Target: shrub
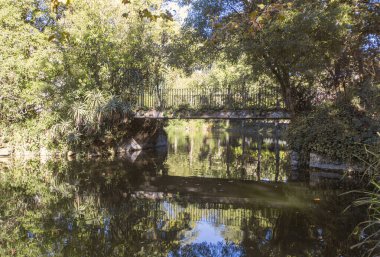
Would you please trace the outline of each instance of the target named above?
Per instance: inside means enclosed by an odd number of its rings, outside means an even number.
[[[340,103],[336,104],[325,104],[317,108],[308,114],[295,118],[290,125],[287,134],[288,142],[291,149],[303,153],[314,152],[335,159],[345,161],[368,160],[371,158],[366,151],[365,144],[370,148],[377,144],[379,140],[375,133],[379,130],[379,124],[375,122],[363,112],[357,111],[354,106],[348,103]]]

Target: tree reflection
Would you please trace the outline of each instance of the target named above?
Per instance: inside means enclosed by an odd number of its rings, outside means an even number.
[[[180,154],[168,155],[165,151],[140,153],[136,158],[105,160],[46,162],[32,161],[23,163],[11,162],[0,169],[0,256],[195,256],[358,256],[348,248],[352,243],[350,233],[360,217],[360,210],[356,209],[346,213],[341,213],[351,200],[350,196],[340,197],[338,189],[331,185],[310,188],[304,184],[284,184],[272,182],[282,179],[286,155],[281,151],[271,151],[277,148],[281,150],[279,142],[271,143],[264,133],[243,139],[221,136],[214,139],[189,138],[191,149],[182,148],[179,137],[176,151],[194,155],[193,169],[205,163],[195,161],[203,150],[209,166],[223,166],[220,156],[230,150],[231,175],[219,177],[215,169],[208,178],[173,175],[173,171],[180,171],[188,160],[179,158]],[[233,180],[250,174],[254,179],[259,158],[259,178],[268,178],[269,182]],[[208,143],[208,147],[201,147],[204,142]],[[224,173],[226,167],[219,167]],[[279,156],[279,164],[274,161]],[[198,224],[208,224],[203,227]]]
[[[240,247],[232,243],[224,243],[220,242],[216,244],[212,244],[204,242],[203,243],[191,244],[183,246],[176,250],[169,253],[167,257],[177,257],[181,256],[192,257],[236,257],[245,256],[244,250]]]
[[[180,176],[199,176],[223,178],[252,180],[287,181],[288,156],[283,140],[282,142],[284,127],[277,122],[253,122],[243,121],[229,122],[228,130],[225,128],[226,124],[222,122],[218,123],[208,123],[204,121],[189,121],[183,122],[175,121],[174,125],[168,127],[167,130],[169,137],[169,154],[166,162],[169,168],[169,175]],[[215,124],[211,129],[204,129],[205,126],[212,126],[209,124]],[[182,144],[187,147],[180,147]],[[192,129],[184,129],[190,127]]]

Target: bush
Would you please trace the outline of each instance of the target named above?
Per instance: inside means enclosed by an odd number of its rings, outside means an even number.
[[[370,117],[367,116],[365,112],[359,111],[350,103],[344,102],[339,102],[336,104],[325,104],[317,108],[308,114],[295,118],[290,125],[287,134],[288,142],[291,149],[301,153],[305,153],[314,152],[335,159],[343,161],[351,161],[364,160],[369,161],[370,157],[367,152],[365,146],[372,147],[378,143],[378,138],[375,132],[380,131],[379,124]]]

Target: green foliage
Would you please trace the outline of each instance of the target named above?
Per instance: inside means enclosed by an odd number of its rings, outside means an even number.
[[[195,0],[182,2],[190,3],[191,9],[187,23],[188,27],[195,29],[202,38],[208,42],[205,47],[212,48],[232,60],[243,60],[252,67],[253,74],[259,77],[264,74],[274,80],[280,89],[288,109],[293,115],[310,107],[311,101],[318,91],[323,91],[327,94],[332,90],[336,92],[345,90],[348,84],[353,85],[362,83],[366,78],[376,76],[374,70],[378,70],[378,65],[374,63],[379,41],[378,31],[373,30],[373,25],[376,20],[379,4],[372,2],[368,3],[353,1],[310,1],[306,0],[288,1],[255,2],[238,0],[216,1]]]
[[[3,43],[0,49],[1,62],[0,75],[0,137],[10,145],[34,149],[44,146],[54,147],[72,145],[85,141],[89,144],[108,135],[121,136],[119,124],[126,124],[137,94],[144,88],[156,88],[162,84],[165,70],[166,56],[166,47],[171,41],[171,36],[178,32],[177,26],[168,13],[161,12],[162,1],[154,0],[145,2],[137,1],[119,1],[81,0],[64,2],[47,0],[41,1],[26,0],[20,1],[10,1],[0,0],[0,39]]]
[[[368,206],[368,220],[359,224],[358,227],[361,232],[361,241],[352,247],[363,247],[366,251],[369,257],[374,255],[372,254],[377,254],[380,249],[380,243],[379,245],[380,235],[380,184],[375,181],[371,181],[372,191],[361,191],[362,197],[354,201],[353,206]]]
[[[3,44],[0,48],[0,137],[9,143],[39,145],[76,145],[82,140],[89,142],[104,141],[105,134],[122,135],[120,130],[136,101],[136,97],[144,89],[159,91],[165,85],[171,88],[205,88],[213,90],[233,89],[242,92],[260,87],[279,88],[287,107],[293,114],[303,111],[309,111],[320,97],[334,98],[340,92],[356,91],[357,102],[368,111],[375,108],[379,101],[377,91],[373,91],[378,70],[376,59],[378,34],[375,15],[378,5],[343,1],[318,2],[305,0],[290,1],[254,2],[237,0],[217,1],[194,0],[181,2],[190,3],[188,20],[184,25],[173,19],[164,7],[165,3],[161,0],[141,1],[137,0],[117,1],[85,0],[67,1],[45,0],[38,1],[30,0],[14,1],[0,0],[0,40]],[[345,129],[345,121],[336,128]],[[372,115],[376,117],[377,111],[371,110]],[[362,87],[366,83],[370,86]]]
[[[209,66],[195,71],[188,76],[185,74],[180,74],[168,81],[168,87],[176,88],[178,84],[180,88],[186,88],[203,89],[222,90],[228,88],[238,91],[244,92],[250,88],[258,88],[260,84],[266,83],[267,84],[274,83],[267,76],[263,76],[258,80],[253,80],[252,68],[241,61],[237,63],[232,63],[222,59],[226,59],[222,57]]]
[[[37,242],[38,238],[26,240],[26,231],[32,234],[38,234],[44,230],[40,225],[40,221],[50,215],[49,207],[56,204],[60,201],[65,202],[68,198],[73,196],[74,188],[70,185],[66,183],[59,183],[56,175],[52,170],[57,168],[50,164],[42,165],[37,161],[29,161],[24,163],[16,162],[12,164],[12,169],[2,168],[0,175],[0,179],[2,182],[0,186],[0,222],[2,228],[0,232],[0,256],[41,256],[41,249]]]
[[[365,163],[366,167],[367,167],[365,175],[370,178],[370,182],[366,189],[355,191],[361,195],[360,198],[356,199],[352,204],[354,207],[363,206],[367,207],[368,211],[368,215],[367,220],[359,224],[354,232],[354,234],[358,235],[360,239],[360,242],[351,247],[356,248],[363,248],[367,252],[368,256],[373,256],[377,254],[380,250],[380,185],[379,181],[380,169],[380,145],[378,145],[373,152],[368,150],[368,153],[374,157],[372,162]],[[377,134],[380,136],[380,133]]]
[[[98,90],[90,91],[86,94],[84,102],[73,103],[68,120],[62,120],[54,124],[51,128],[51,138],[56,141],[62,141],[68,145],[73,147],[77,147],[81,145],[85,145],[89,146],[98,140],[100,140],[108,144],[112,143],[115,140],[120,140],[125,135],[131,114],[131,106],[122,100],[119,96],[107,95]]]
[[[320,106],[310,113],[294,119],[291,123],[287,133],[288,141],[290,148],[296,151],[305,153],[314,152],[339,160],[348,161],[368,160],[372,158],[367,154],[365,146],[372,148],[379,143],[376,134],[380,129],[379,123],[364,113],[359,111],[350,103],[346,103],[340,102],[339,105],[327,104]]]
[[[38,118],[34,119],[29,119],[21,123],[5,124],[0,124],[1,135],[0,139],[4,144],[8,144],[14,147],[14,150],[22,152],[31,151],[38,152],[41,147],[45,146],[45,147],[52,143],[51,142],[47,128],[52,126],[56,124],[57,122],[56,118],[52,115],[46,114],[41,114]],[[55,148],[59,148],[56,144]]]
[[[19,122],[29,118],[33,118],[37,116],[43,106],[50,103],[45,97],[47,92],[52,89],[51,79],[55,68],[49,63],[54,63],[58,54],[53,44],[49,43],[44,32],[40,30],[37,24],[39,20],[44,19],[49,22],[49,14],[38,9],[32,0],[12,1],[0,0],[0,40],[3,44],[0,48],[1,63],[0,74],[0,122]]]

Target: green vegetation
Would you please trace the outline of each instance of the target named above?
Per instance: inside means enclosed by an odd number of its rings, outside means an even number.
[[[360,111],[351,103],[347,103],[339,102],[338,104],[328,103],[319,106],[309,113],[298,117],[291,122],[288,132],[288,141],[290,148],[301,153],[308,153],[312,152],[321,154],[334,160],[338,160],[350,162],[369,161],[374,158],[366,151],[366,147],[374,151],[379,143],[379,139],[375,132],[380,130],[380,123],[375,122],[365,111]]]
[[[162,1],[149,1],[145,3],[138,1],[123,3],[119,1],[81,0],[60,4],[58,8],[50,9],[50,1],[38,1],[30,0],[16,1],[0,0],[0,24],[2,45],[0,49],[1,63],[0,79],[1,83],[0,106],[0,137],[2,142],[30,150],[35,150],[43,146],[57,148],[82,144],[87,145],[103,139],[108,135],[118,138],[128,123],[128,118],[137,93],[144,88],[154,87],[160,85],[165,62],[156,51],[167,46],[178,31],[178,25],[173,22],[171,16],[161,11]],[[145,12],[149,6],[153,12]]]
[[[293,1],[257,2],[234,0],[215,2],[198,0],[190,1],[194,10],[188,20],[188,24],[196,29],[201,38],[210,38],[208,48],[215,49],[223,49],[224,55],[231,60],[240,59],[252,67],[252,72],[258,77],[265,75],[269,76],[280,88],[287,107],[293,113],[306,110],[310,105],[310,98],[319,90],[327,92],[345,90],[349,84],[357,84],[375,75],[377,65],[373,62],[377,51],[378,33],[376,27],[378,4],[370,2],[364,3],[353,1],[337,1],[326,3],[322,1]]]
[[[352,203],[353,207],[364,206],[367,208],[367,213],[368,217],[367,220],[359,224],[354,232],[361,238],[360,242],[354,245],[353,248],[361,248],[365,250],[369,256],[375,256],[379,253],[380,249],[380,186],[379,181],[380,159],[380,145],[377,145],[378,148],[372,151],[367,150],[368,154],[373,157],[371,162],[366,163],[366,168],[365,175],[371,179],[364,189],[354,192],[362,195]],[[379,138],[380,137],[380,133],[378,133]]]
[[[280,92],[281,100],[292,119],[287,135],[287,141],[292,149],[300,152],[305,161],[311,152],[346,162],[375,162],[378,157],[380,140],[377,134],[380,128],[379,1],[341,0],[330,1],[302,0],[225,0],[221,1],[199,0],[65,0],[0,0],[0,148],[9,147],[18,152],[37,152],[43,149],[74,150],[78,151],[101,145],[112,146],[128,137],[129,125],[142,93],[146,91],[158,102],[162,101],[158,93],[165,88],[194,90],[206,89],[212,92],[224,92],[234,88],[240,95],[231,103],[230,109],[238,109],[239,104],[249,102],[244,93],[248,91],[273,90]],[[372,188],[375,192],[359,203],[377,203],[378,199],[379,166],[371,171]],[[378,228],[378,205],[372,204],[370,210],[372,224]],[[173,99],[181,111],[193,112],[185,100]],[[202,108],[210,109],[212,96],[196,100]],[[223,95],[216,99],[215,109],[222,109]],[[232,147],[231,152],[236,159],[241,158],[243,154]],[[28,193],[30,182],[14,179],[15,183],[26,183]],[[47,191],[47,186],[39,189],[30,184],[31,190]],[[179,19],[180,12],[186,12],[186,20]],[[55,204],[54,197],[48,198],[47,204]],[[273,97],[269,101],[272,107],[277,103]],[[173,4],[179,13],[169,11]],[[18,187],[8,184],[11,190]],[[274,157],[267,153],[268,158]]]
[[[296,148],[311,150],[334,157],[349,159],[357,153],[351,142],[367,143],[368,135],[363,135],[361,125],[356,123],[350,129],[351,119],[360,120],[363,115],[367,117],[363,124],[370,124],[373,135],[377,130],[379,93],[377,52],[379,37],[377,27],[379,4],[375,2],[343,1],[330,2],[301,0],[293,1],[256,2],[233,0],[215,2],[206,0],[178,1],[151,0],[143,2],[137,0],[129,1],[114,0],[110,2],[95,0],[60,1],[52,0],[33,0],[11,1],[2,0],[0,18],[2,48],[0,52],[2,58],[0,76],[1,86],[0,111],[1,143],[28,150],[35,150],[42,147],[67,149],[85,148],[98,142],[117,142],[126,136],[131,115],[140,94],[145,90],[158,97],[158,92],[164,88],[208,89],[217,92],[233,89],[243,93],[249,89],[272,88],[279,91],[287,109],[300,125],[302,119],[310,131],[317,131],[317,127],[310,127],[311,121],[319,119],[324,111],[318,109],[329,109],[324,117],[328,120],[334,117],[333,108],[343,110],[339,99],[343,94],[348,102],[357,102],[349,107],[347,115],[329,130],[316,132],[316,136],[326,135],[322,142],[315,142],[310,138],[304,142],[291,142]],[[170,9],[175,4],[179,13],[186,12],[187,18],[181,21]],[[335,138],[340,138],[331,150],[324,149],[327,142]],[[290,132],[292,138],[301,138],[300,128]],[[338,153],[349,144],[346,153]],[[243,96],[238,102],[248,102]],[[335,134],[327,135],[331,131],[340,131]],[[343,128],[347,133],[339,133]],[[325,107],[319,107],[323,101]],[[297,118],[301,113],[303,118]]]
[[[367,157],[364,144],[376,145],[378,141],[376,135],[380,125],[379,114],[380,91],[379,82],[379,67],[377,59],[379,43],[379,34],[377,29],[379,4],[374,1],[365,2],[355,1],[334,1],[330,2],[301,0],[295,1],[256,2],[233,0],[215,2],[198,0],[190,2],[193,9],[186,24],[187,28],[195,28],[199,40],[206,40],[205,49],[214,50],[213,58],[223,58],[233,63],[243,63],[251,68],[245,74],[256,82],[264,77],[279,89],[288,111],[293,115],[293,122],[289,132],[290,145],[296,150],[311,151],[342,160],[353,160]],[[268,87],[268,83],[261,83],[264,87]]]

